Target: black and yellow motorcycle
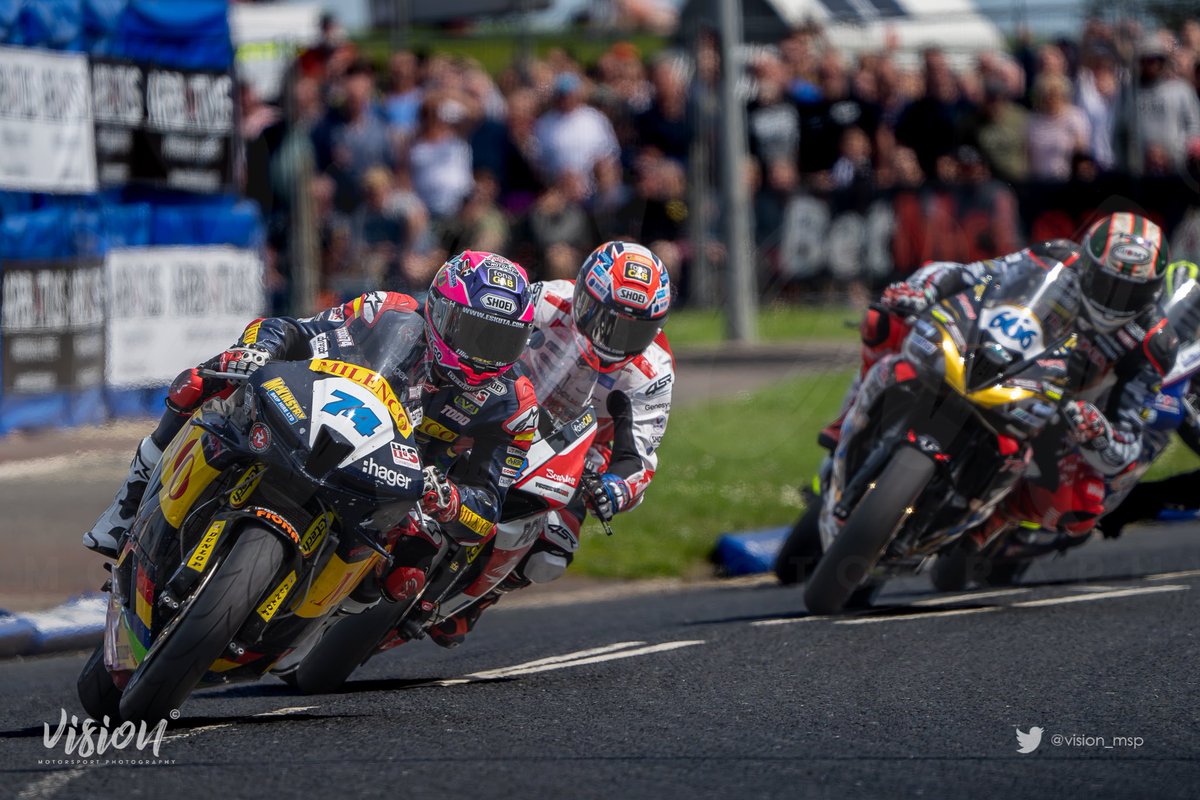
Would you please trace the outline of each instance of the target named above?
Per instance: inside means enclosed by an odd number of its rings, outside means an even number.
[[[197,686],[258,679],[333,612],[367,574],[389,558],[383,535],[405,517],[423,492],[422,466],[403,399],[409,394],[405,374],[423,355],[421,321],[417,315],[384,314],[370,324],[356,318],[321,342],[319,359],[270,363],[238,383],[232,393],[205,402],[165,450],[112,570],[105,638],[86,664],[77,684],[83,707],[94,718],[158,720],[175,711]],[[232,379],[236,376],[208,372],[207,378]]]

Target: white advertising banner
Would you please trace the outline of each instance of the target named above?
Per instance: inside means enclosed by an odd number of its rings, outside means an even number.
[[[96,163],[89,71],[87,56],[81,53],[60,53],[24,48],[0,47],[0,189],[72,193],[85,193],[97,190]]]
[[[262,315],[265,304],[262,261],[256,252],[225,246],[180,246],[117,249],[110,252],[107,261],[107,331],[106,382],[115,389],[167,385],[183,370],[209,358],[233,344],[250,321]]]

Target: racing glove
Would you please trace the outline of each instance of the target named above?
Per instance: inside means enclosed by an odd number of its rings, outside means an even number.
[[[1072,439],[1077,445],[1096,451],[1102,451],[1108,448],[1112,438],[1112,427],[1105,417],[1091,402],[1073,401],[1063,405],[1062,413]]]
[[[627,482],[619,476],[612,473],[605,473],[585,482],[584,491],[586,504],[599,519],[606,522],[612,519],[614,515],[628,508],[632,500],[632,492]]]
[[[932,287],[918,288],[904,282],[890,284],[881,295],[880,303],[890,312],[905,317],[917,316],[931,306],[936,300],[936,295]]]
[[[460,512],[461,502],[458,488],[450,481],[435,467],[429,466],[424,469],[424,491],[421,501],[422,511],[443,524],[448,524],[456,520]]]
[[[219,356],[220,371],[248,376],[266,364],[272,358],[271,354],[266,348],[259,345],[238,346],[228,349]]]

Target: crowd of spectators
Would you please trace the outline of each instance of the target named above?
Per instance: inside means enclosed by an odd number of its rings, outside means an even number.
[[[290,207],[299,189],[308,192],[317,228],[324,290],[331,298],[378,286],[414,290],[425,285],[446,254],[469,248],[504,251],[539,278],[570,277],[596,242],[627,236],[652,246],[687,291],[687,264],[700,246],[719,260],[720,247],[689,237],[688,163],[697,136],[715,146],[721,119],[710,111],[720,66],[714,42],[702,43],[694,54],[665,49],[648,57],[627,41],[614,44],[595,63],[581,64],[561,49],[491,75],[474,59],[437,53],[394,52],[385,64],[372,64],[332,31],[328,42],[299,57],[282,112],[243,88],[241,117],[247,148],[247,193],[262,203],[272,232],[271,288],[286,287]],[[996,182],[1091,180],[1107,170],[1163,176],[1185,172],[1200,156],[1200,22],[1189,22],[1174,34],[1090,20],[1078,40],[1023,44],[1011,53],[985,53],[956,69],[941,50],[927,49],[913,67],[890,51],[850,55],[831,47],[817,26],[798,29],[776,46],[755,48],[747,66],[749,159],[746,175],[753,190],[760,245],[782,221],[782,207],[795,191],[867,190]],[[305,186],[298,187],[297,154],[309,156],[314,169]],[[704,225],[717,239],[719,210],[708,208]]]

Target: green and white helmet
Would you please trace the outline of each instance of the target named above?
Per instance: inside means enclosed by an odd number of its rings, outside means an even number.
[[[1100,330],[1111,331],[1132,320],[1141,312],[1158,301],[1166,278],[1169,259],[1167,243],[1160,227],[1142,216],[1131,213],[1116,213],[1103,218],[1091,227],[1081,241],[1085,257],[1082,267],[1081,284],[1085,309],[1090,322]]]

